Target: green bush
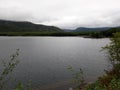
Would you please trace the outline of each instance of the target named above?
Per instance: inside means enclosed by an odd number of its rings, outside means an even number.
[[[94,83],[89,85],[82,90],[120,90],[120,33],[115,33],[113,38],[109,39],[111,40],[110,44],[105,46],[103,49],[107,51],[108,58],[111,63],[112,67],[112,69],[110,70],[105,70],[105,75],[102,76],[98,78],[98,80]]]

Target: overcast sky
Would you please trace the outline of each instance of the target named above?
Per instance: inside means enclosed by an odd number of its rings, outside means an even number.
[[[96,27],[115,26],[120,26],[120,0],[0,0],[0,19],[14,20],[21,21],[30,21],[36,23],[48,25],[52,25],[57,26],[61,28],[69,28],[86,27]]]

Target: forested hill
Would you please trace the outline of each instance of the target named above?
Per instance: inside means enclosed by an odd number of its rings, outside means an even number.
[[[57,27],[53,26],[49,26],[38,24],[34,24],[30,22],[22,22],[14,21],[0,20],[0,32],[50,32],[59,31],[63,31]]]

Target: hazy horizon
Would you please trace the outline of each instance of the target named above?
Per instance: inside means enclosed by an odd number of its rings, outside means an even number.
[[[119,6],[120,1],[116,0],[0,0],[0,19],[8,20],[23,21],[29,21],[34,23],[48,25],[52,26],[56,26],[63,29],[74,29],[78,27],[111,27],[120,26],[120,4]]]

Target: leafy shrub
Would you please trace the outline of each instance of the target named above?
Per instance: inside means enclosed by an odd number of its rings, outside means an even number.
[[[111,43],[110,44],[105,46],[105,47],[102,49],[107,50],[107,54],[110,62],[111,62],[112,66],[112,69],[110,70],[105,70],[105,72],[106,74],[101,77],[99,77],[99,79],[94,83],[89,85],[85,88],[82,90],[120,90],[120,33],[118,33],[114,34],[114,37],[110,39],[111,41]]]
[[[2,90],[4,87],[6,83],[6,79],[8,75],[12,72],[13,72],[14,68],[15,69],[19,62],[17,59],[17,58],[19,54],[19,49],[17,49],[17,51],[15,53],[10,56],[10,60],[8,62],[4,62],[3,60],[3,64],[4,68],[2,72],[1,71],[0,80],[0,90]]]

